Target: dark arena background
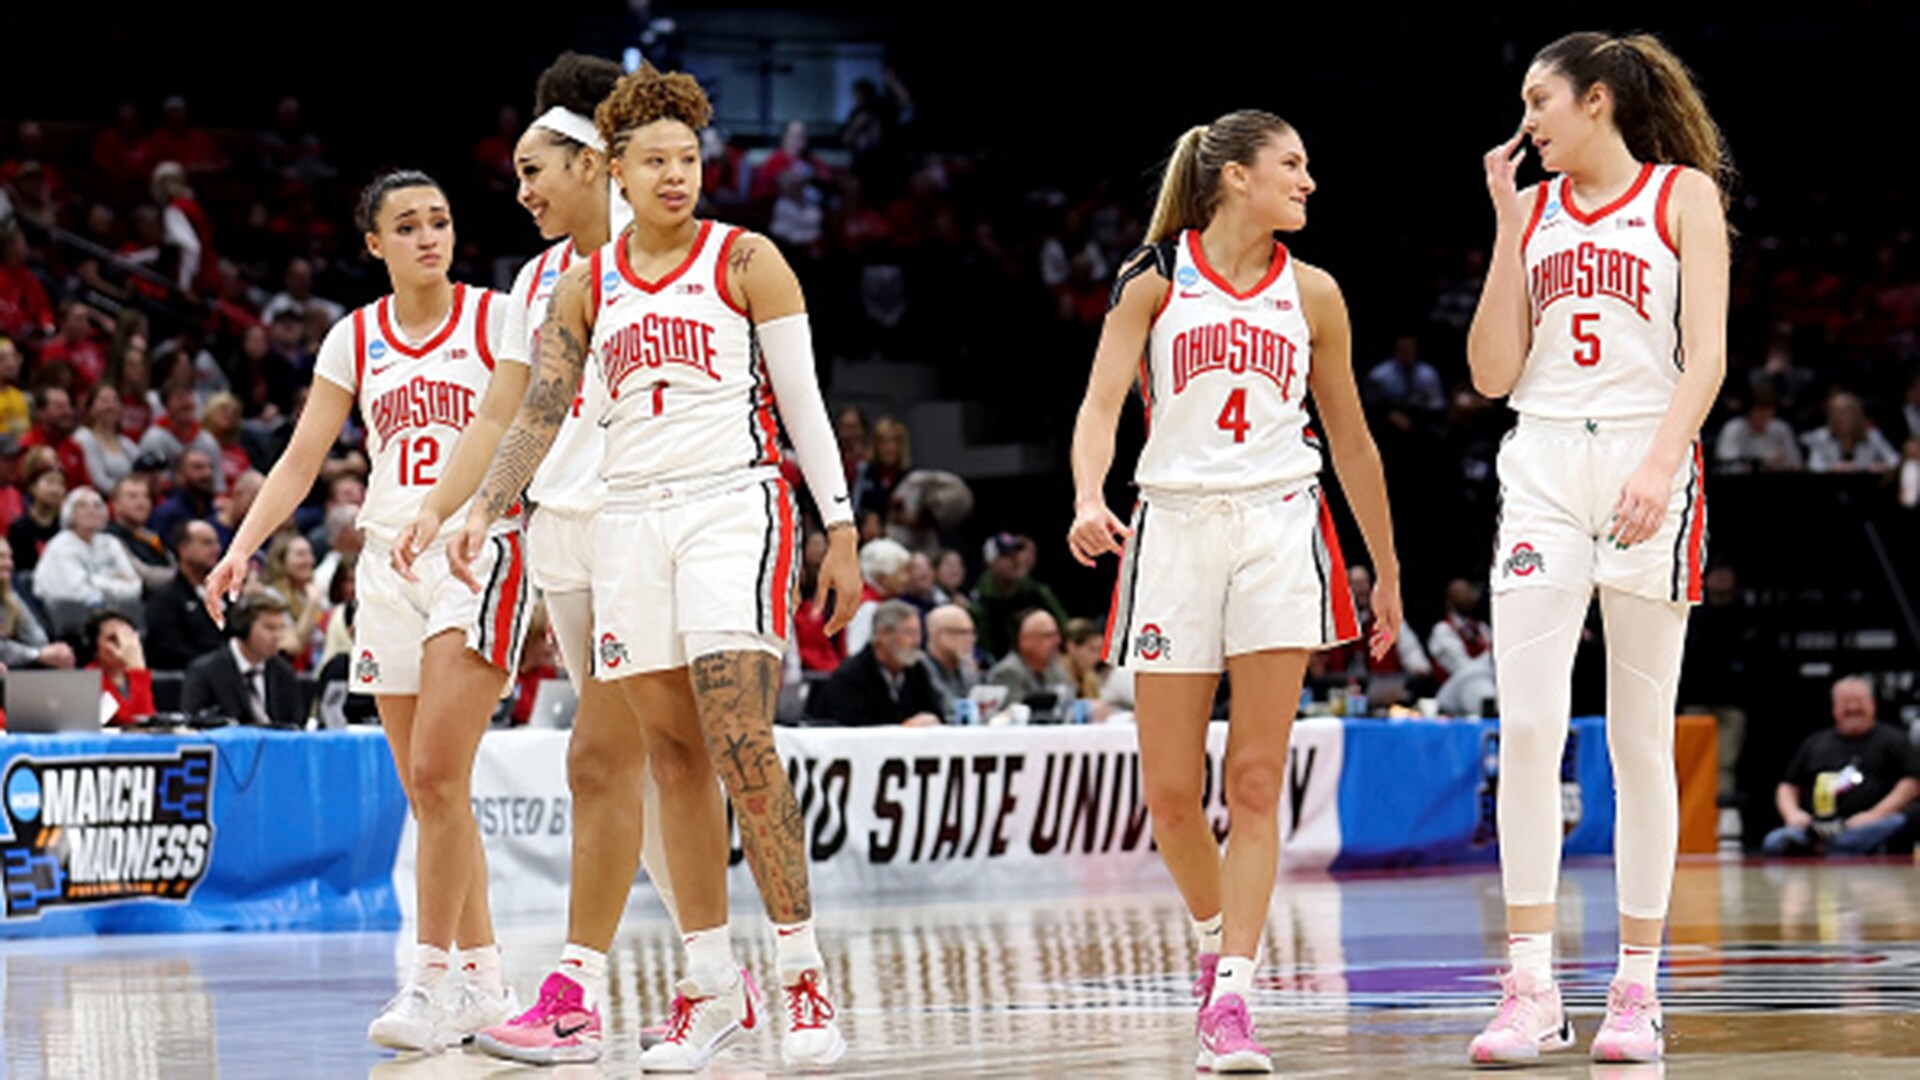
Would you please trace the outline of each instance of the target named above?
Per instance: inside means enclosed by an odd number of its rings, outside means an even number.
[[[31,518],[43,402],[62,355],[123,373],[129,349],[145,354],[151,384],[125,404],[163,416],[170,375],[192,386],[196,413],[230,393],[238,430],[221,438],[220,542],[284,447],[330,313],[372,302],[389,288],[352,222],[356,194],[379,171],[417,167],[445,187],[459,234],[454,280],[502,289],[546,247],[517,200],[511,148],[534,116],[534,79],[564,49],[696,74],[716,103],[700,214],[770,234],[805,286],[821,383],[860,502],[862,540],[890,535],[927,561],[912,595],[992,591],[995,555],[1049,589],[1069,642],[1105,625],[1116,568],[1074,564],[1069,441],[1116,269],[1141,238],[1168,149],[1184,130],[1239,107],[1278,112],[1302,135],[1317,189],[1290,252],[1337,277],[1351,311],[1354,365],[1392,500],[1407,632],[1426,644],[1437,622],[1486,619],[1499,489],[1492,464],[1513,413],[1472,390],[1464,348],[1494,229],[1480,158],[1520,123],[1520,81],[1535,50],[1570,30],[1654,31],[1691,67],[1736,164],[1726,382],[1701,434],[1710,518],[1703,602],[1692,614],[1680,693],[1682,858],[1661,985],[1675,1076],[1920,1076],[1920,809],[1873,855],[1768,856],[1779,788],[1805,739],[1834,727],[1836,681],[1863,677],[1877,722],[1908,739],[1909,784],[1920,787],[1920,195],[1905,153],[1920,57],[1920,12],[1858,1],[1776,15],[1652,6],[1466,12],[1441,6],[1155,7],[829,3],[787,8],[615,0],[534,4],[123,5],[10,0],[0,12],[0,494],[15,573],[0,589],[7,671],[98,663],[89,617],[112,602],[41,598],[21,549],[58,529]],[[337,731],[325,718],[332,594],[295,652],[311,730],[174,729],[189,651],[149,616],[165,570],[127,609],[161,719],[78,735],[0,734],[5,920],[0,922],[0,1077],[484,1076],[511,1070],[473,1049],[394,1057],[363,1038],[412,945],[414,830],[369,706],[348,699]],[[801,717],[800,696],[826,676],[793,664],[779,744],[807,818],[822,938],[851,1052],[833,1071],[846,1076],[1177,1076],[1192,1068],[1191,952],[1185,912],[1145,829],[1129,693],[982,731],[858,727]],[[1284,853],[1252,1007],[1282,1074],[1380,1077],[1459,1073],[1494,1000],[1504,945],[1493,811],[1499,738],[1492,691],[1442,710],[1442,673],[1374,668],[1348,650],[1312,667],[1281,812]],[[526,1002],[564,939],[569,834],[565,734],[535,706],[556,660],[548,647],[485,736],[473,786],[509,978]],[[1596,607],[1575,670],[1558,974],[1583,1037],[1603,1010],[1615,941],[1604,645]],[[639,1029],[666,1016],[680,962],[676,936],[643,876],[611,956],[606,1057],[555,1075],[638,1074]],[[207,230],[192,280],[151,185],[159,153],[180,156]],[[330,510],[350,499],[355,424],[290,530],[334,574]],[[731,873],[736,947],[771,990],[772,945],[737,844]],[[715,1076],[780,1072],[778,1014],[710,1065]],[[1143,430],[1137,398],[1123,417],[1107,496],[1123,514]],[[1743,456],[1728,429],[1784,424],[1786,456]],[[177,477],[134,432],[157,523]],[[1221,724],[1208,752],[1208,812],[1226,836]],[[1350,567],[1368,560],[1344,498],[1330,499]],[[1577,1052],[1539,1067],[1544,1076],[1590,1075]],[[1660,1076],[1664,1067],[1594,1066],[1591,1076]],[[1013,650],[981,629],[982,669]],[[36,641],[7,613],[24,603],[44,626]],[[78,426],[97,396],[67,383]]]

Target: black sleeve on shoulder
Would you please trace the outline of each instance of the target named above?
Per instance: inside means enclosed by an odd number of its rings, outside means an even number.
[[[1165,280],[1172,282],[1177,249],[1176,240],[1169,239],[1155,244],[1141,246],[1128,255],[1111,291],[1109,303],[1109,311],[1118,305],[1125,287],[1132,280],[1152,268]]]

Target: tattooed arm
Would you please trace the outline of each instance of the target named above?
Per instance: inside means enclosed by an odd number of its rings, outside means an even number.
[[[569,269],[558,282],[539,341],[538,359],[525,395],[470,507],[462,532],[451,540],[447,556],[454,575],[478,592],[481,587],[471,567],[483,548],[489,527],[519,500],[550,447],[575,398],[587,361],[587,345],[592,333],[590,287],[591,263],[582,262]]]

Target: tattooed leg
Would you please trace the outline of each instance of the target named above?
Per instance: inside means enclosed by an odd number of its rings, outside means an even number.
[[[745,856],[754,875],[769,917],[778,923],[794,923],[812,918],[805,830],[802,814],[775,746],[772,723],[780,681],[780,660],[768,653],[735,650],[699,657],[691,663],[694,691],[709,756],[728,791]]]

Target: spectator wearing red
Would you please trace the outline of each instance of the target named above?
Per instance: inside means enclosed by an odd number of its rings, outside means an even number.
[[[91,150],[92,165],[97,173],[118,183],[121,196],[132,196],[138,189],[139,182],[148,175],[147,140],[143,132],[137,107],[132,101],[120,103],[113,122],[96,137]]]
[[[27,265],[29,249],[24,232],[16,225],[9,224],[0,229],[0,335],[25,342],[52,334],[55,328],[55,313],[44,286]]]
[[[162,125],[148,137],[144,146],[145,159],[148,164],[175,163],[186,173],[199,174],[217,172],[226,168],[227,162],[217,143],[209,133],[191,123],[185,99],[176,95],[165,99],[162,108]]]
[[[68,489],[56,455],[49,448],[40,447],[27,450],[22,460],[20,489],[26,493],[27,506],[8,527],[7,534],[13,556],[13,564],[18,570],[31,571],[37,567],[42,551],[60,531],[60,512]]]
[[[750,189],[750,198],[756,202],[770,203],[780,194],[782,179],[792,172],[804,182],[827,182],[832,170],[811,151],[805,123],[795,119],[786,125],[779,145],[754,173]]]
[[[106,379],[119,393],[121,405],[120,432],[138,445],[162,411],[159,396],[151,388],[151,363],[148,350],[148,340],[144,334],[130,334],[120,346],[110,352]]]
[[[169,466],[177,464],[187,449],[199,450],[211,461],[220,461],[223,450],[212,435],[206,432],[199,418],[199,406],[193,383],[189,377],[176,377],[167,384],[163,399],[165,412],[140,440],[139,449],[142,454],[154,454],[164,459]],[[224,490],[224,484],[217,470],[212,481],[215,494]]]
[[[99,612],[88,621],[83,638],[92,647],[95,658],[89,667],[101,672],[103,694],[113,697],[117,710],[108,722],[111,726],[128,726],[153,715],[157,711],[153,697],[151,673],[148,669],[141,640],[135,628],[127,618],[114,612]]]
[[[18,440],[10,434],[0,433],[0,534],[4,533],[25,510],[26,501],[17,482],[17,469],[20,449]]]
[[[540,685],[546,681],[564,678],[556,662],[556,646],[551,634],[549,618],[544,603],[536,606],[529,620],[518,668],[515,677],[516,687],[511,719],[512,725],[525,725],[529,723]]]
[[[187,171],[177,160],[165,159],[155,167],[152,182],[153,200],[160,209],[165,244],[177,251],[178,265],[173,284],[191,297],[218,297],[221,293],[221,279],[211,220],[201,206],[187,180]]]
[[[839,667],[846,657],[843,635],[828,636],[825,631],[826,613],[816,598],[819,569],[829,548],[826,533],[815,531],[808,534],[803,543],[799,595],[803,598],[794,613],[794,643],[802,670],[814,673],[830,673]]]
[[[57,202],[65,191],[64,179],[53,166],[45,164],[49,156],[46,151],[43,130],[36,120],[22,120],[16,130],[16,146],[14,155],[0,164],[0,186],[15,186],[22,174],[38,171],[48,199]]]
[[[73,437],[78,420],[68,391],[56,386],[43,386],[34,395],[35,424],[22,441],[22,447],[29,448],[44,446],[53,451],[61,469],[68,489],[91,485],[91,477],[84,449]]]
[[[76,301],[66,306],[61,316],[59,335],[43,346],[40,355],[40,364],[43,369],[60,364],[69,366],[74,373],[69,388],[73,393],[83,394],[104,375],[107,363],[107,349],[94,324],[94,313],[87,305]]]

